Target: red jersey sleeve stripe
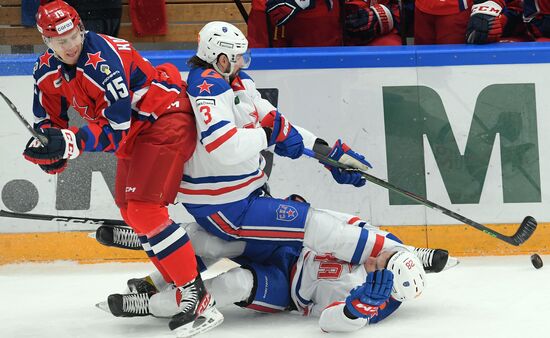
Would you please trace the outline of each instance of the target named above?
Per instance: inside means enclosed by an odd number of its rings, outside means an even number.
[[[376,237],[376,238],[372,251],[370,255],[372,257],[377,257],[384,245],[385,239],[385,237],[381,235],[377,234]]]
[[[233,186],[216,189],[203,189],[195,190],[193,189],[179,188],[179,192],[184,194],[193,195],[205,195],[216,196],[231,192],[239,189],[249,185],[259,179],[263,178],[265,174],[263,171],[259,176],[253,178],[247,181]]]
[[[235,134],[237,133],[237,129],[234,127],[226,132],[226,133],[222,135],[210,143],[206,145],[205,146],[206,151],[209,153],[216,149],[229,139]]]

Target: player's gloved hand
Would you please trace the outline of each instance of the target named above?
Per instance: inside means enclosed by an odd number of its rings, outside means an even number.
[[[288,157],[294,159],[300,157],[303,153],[304,149],[303,138],[284,116],[277,111],[272,111],[264,117],[261,122],[261,126],[265,129],[268,140],[268,146],[275,145],[274,152],[280,156]]]
[[[350,36],[366,38],[372,39],[376,37],[388,34],[394,27],[394,21],[391,11],[386,6],[378,4],[368,8],[360,7],[363,2],[361,0],[359,4],[352,1],[345,2],[345,13],[344,28]]]
[[[39,167],[45,172],[52,175],[60,173],[64,171],[67,165],[67,159],[62,159],[50,164],[40,164]]]
[[[315,0],[267,0],[266,5],[266,11],[272,24],[278,26],[284,25],[288,21],[294,17],[299,11],[306,9],[313,8],[315,5]]]
[[[346,299],[346,308],[349,313],[358,318],[370,318],[378,313],[378,307],[387,301],[390,296],[393,284],[393,273],[386,269],[382,270],[377,270],[367,274],[366,283],[351,290],[350,293]]]
[[[341,163],[349,166],[352,168],[359,169],[365,171],[372,168],[372,165],[366,160],[364,156],[355,152],[346,144],[339,139],[335,143],[328,156],[328,157]],[[342,169],[328,165],[325,166],[329,169],[334,179],[341,184],[350,184],[356,187],[360,187],[366,184],[366,180],[359,172],[355,171]]]
[[[502,8],[499,4],[493,1],[487,1],[483,2],[479,1],[475,1],[475,3],[472,7],[471,15],[467,26],[466,37],[466,42],[469,44],[482,44],[498,42],[503,32],[502,21],[501,23],[502,15],[501,17]]]
[[[22,156],[30,162],[41,165],[51,165],[55,164],[55,166],[49,168],[58,169],[62,167],[60,160],[65,159],[75,159],[80,153],[74,132],[69,129],[47,128],[37,130],[38,133],[44,135],[48,141],[46,145],[42,146],[38,140],[32,137],[27,144]]]

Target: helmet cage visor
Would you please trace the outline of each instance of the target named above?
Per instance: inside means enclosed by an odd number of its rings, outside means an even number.
[[[251,54],[250,50],[248,50],[244,53],[236,55],[236,59],[235,64],[241,69],[247,69],[249,66],[251,62]]]

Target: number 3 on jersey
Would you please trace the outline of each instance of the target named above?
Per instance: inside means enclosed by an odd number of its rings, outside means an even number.
[[[200,106],[199,110],[203,115],[205,124],[209,124],[210,123],[212,119],[210,111],[211,111],[210,107],[207,105],[204,105]]]

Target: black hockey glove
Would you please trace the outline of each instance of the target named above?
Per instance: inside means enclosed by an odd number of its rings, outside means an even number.
[[[486,1],[481,3],[477,3],[472,6],[472,10],[469,22],[468,23],[466,35],[466,43],[471,44],[482,44],[498,42],[503,33],[503,28],[500,19],[501,17],[502,7],[494,1]]]
[[[55,164],[53,168],[58,169],[62,167],[60,160],[65,159],[72,159],[77,157],[80,153],[77,143],[75,134],[70,129],[46,128],[44,129],[37,130],[38,133],[45,136],[47,141],[46,145],[42,145],[37,139],[33,138],[29,140],[23,153],[23,156],[30,162],[41,165],[51,165]]]

